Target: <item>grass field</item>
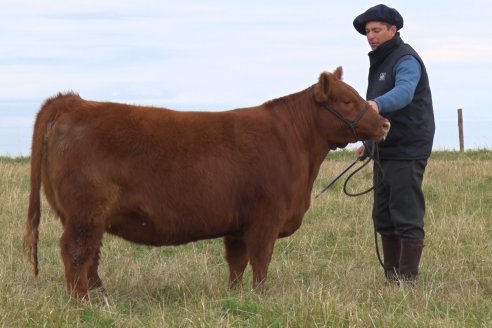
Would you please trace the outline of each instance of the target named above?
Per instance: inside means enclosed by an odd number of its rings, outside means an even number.
[[[108,291],[108,297],[93,292],[90,303],[73,300],[67,295],[59,245],[61,225],[43,201],[39,249],[41,274],[34,279],[31,266],[23,255],[22,243],[29,193],[29,163],[27,158],[0,158],[0,224],[2,231],[0,241],[0,326],[5,327],[416,327],[492,327],[492,151],[435,152],[430,159],[424,185],[427,202],[426,230],[427,236],[418,285],[397,287],[387,285],[376,257],[371,216],[371,195],[352,198],[345,196],[339,183],[313,202],[300,229],[291,237],[278,240],[269,270],[267,286],[262,292],[251,291],[251,272],[248,267],[242,289],[232,290],[227,289],[228,272],[221,239],[197,242],[177,247],[154,248],[132,244],[108,235],[103,240],[100,274]],[[315,183],[314,195],[353,160],[353,151],[330,153]],[[350,188],[360,190],[370,186],[371,170],[367,169],[350,181]]]

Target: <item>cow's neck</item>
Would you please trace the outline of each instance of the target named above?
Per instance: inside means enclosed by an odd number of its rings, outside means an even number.
[[[320,131],[316,121],[316,117],[318,110],[316,107],[311,89],[306,90],[272,101],[270,110],[281,127],[285,132],[293,135],[296,144],[291,146],[299,153],[297,155],[302,157],[308,164],[309,168],[309,184],[312,185],[318,174],[321,165],[330,150],[330,146],[327,140],[325,131]]]

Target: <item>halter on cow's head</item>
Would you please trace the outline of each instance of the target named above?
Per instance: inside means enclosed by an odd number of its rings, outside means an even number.
[[[324,72],[320,75],[318,83],[314,85],[314,98],[320,109],[319,121],[321,128],[326,127],[330,127],[329,131],[326,131],[329,143],[331,148],[344,147],[351,142],[361,141],[370,139],[376,141],[384,139],[389,131],[390,125],[389,121],[384,118],[374,111],[364,99],[350,86],[342,81],[343,72],[342,67],[338,67],[333,73]]]

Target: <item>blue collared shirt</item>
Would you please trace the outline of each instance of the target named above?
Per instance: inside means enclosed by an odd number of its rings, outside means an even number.
[[[406,55],[400,59],[396,66],[395,79],[395,85],[393,89],[382,95],[373,99],[378,105],[381,114],[389,113],[403,108],[410,104],[414,96],[415,90],[421,77],[421,66],[416,58],[410,55]]]

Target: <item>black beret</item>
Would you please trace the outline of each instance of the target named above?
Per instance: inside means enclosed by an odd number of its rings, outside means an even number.
[[[387,6],[383,4],[380,4],[370,8],[366,11],[358,16],[354,19],[353,24],[356,30],[361,34],[366,35],[365,27],[367,22],[374,21],[380,21],[388,23],[396,26],[399,31],[403,26],[403,19],[399,12],[395,9]]]

